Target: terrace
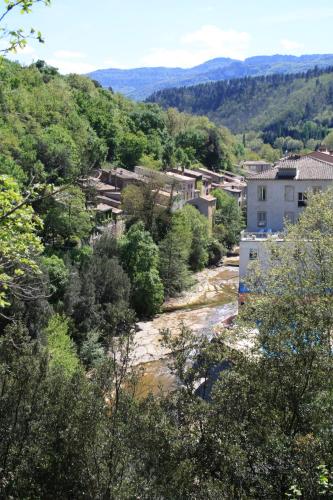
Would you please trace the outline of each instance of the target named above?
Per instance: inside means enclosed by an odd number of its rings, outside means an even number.
[[[241,240],[244,241],[258,241],[267,240],[282,241],[286,238],[285,237],[283,232],[274,232],[270,229],[263,229],[256,232],[242,231],[241,234]]]

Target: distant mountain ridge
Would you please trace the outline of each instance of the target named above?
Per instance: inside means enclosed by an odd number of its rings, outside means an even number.
[[[135,100],[144,100],[156,91],[174,87],[185,87],[192,86],[197,84],[244,77],[277,74],[297,73],[306,71],[315,67],[324,68],[333,65],[333,54],[315,54],[298,56],[286,55],[258,56],[248,58],[243,61],[227,58],[216,58],[189,69],[158,67],[147,67],[131,69],[102,69],[91,72],[87,76],[97,81],[104,87],[112,87],[114,91],[119,92]]]

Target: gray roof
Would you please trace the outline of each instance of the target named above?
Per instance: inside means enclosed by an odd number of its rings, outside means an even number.
[[[264,160],[258,160],[254,161],[248,160],[249,161],[244,161],[243,164],[244,165],[250,166],[255,165],[272,165],[272,163]]]
[[[139,177],[137,173],[126,169],[117,167],[118,168],[114,168],[111,170],[112,174],[125,179],[139,179]],[[107,169],[106,172],[109,172]]]
[[[284,172],[295,169],[296,175],[292,178],[295,180],[333,180],[333,164],[327,161],[309,156],[303,156],[296,159],[292,157],[282,160],[275,166],[271,169],[260,173],[253,174],[248,177],[248,181],[255,180],[282,180],[286,178],[283,174],[279,176],[279,170],[283,169]]]
[[[313,152],[308,154],[307,156],[320,160],[321,160],[327,163],[333,164],[333,155],[328,153],[326,153],[319,151],[315,151]]]

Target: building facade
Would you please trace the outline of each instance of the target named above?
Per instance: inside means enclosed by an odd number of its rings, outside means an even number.
[[[247,228],[242,234],[240,245],[240,259],[239,274],[240,280],[239,295],[241,303],[247,291],[246,286],[246,276],[249,266],[252,261],[258,260],[262,269],[268,265],[267,240],[277,244],[285,244],[283,232],[286,220],[295,224],[307,204],[307,198],[309,194],[325,190],[333,185],[333,157],[326,161],[316,155],[311,154],[303,157],[290,157],[279,162],[274,168],[248,178],[247,221]]]
[[[308,193],[325,190],[333,183],[333,164],[308,156],[290,158],[279,162],[274,168],[248,178],[247,195],[247,232],[277,232],[282,231],[286,220],[295,223],[306,205]]]

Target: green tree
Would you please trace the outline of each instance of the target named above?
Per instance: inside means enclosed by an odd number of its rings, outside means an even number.
[[[55,244],[66,245],[75,245],[81,240],[89,237],[91,231],[93,226],[93,222],[91,214],[87,210],[85,206],[85,198],[80,188],[74,187],[69,187],[56,195],[47,199],[45,203],[46,214],[44,220],[44,230],[45,238]]]
[[[159,256],[158,247],[154,242],[149,232],[145,231],[144,226],[142,222],[138,222],[131,227],[120,243],[121,247],[121,257],[123,264],[131,279],[133,287],[132,298],[137,313],[150,316],[158,311],[163,301],[163,286],[158,274]]]
[[[54,315],[50,320],[45,331],[50,359],[50,366],[60,366],[63,368],[65,375],[72,375],[77,369],[79,365],[79,360],[75,351],[75,346],[69,335],[68,319],[60,315]]]
[[[14,29],[13,28],[9,29],[6,27],[0,27],[0,38],[7,46],[1,50],[2,53],[15,52],[20,48],[21,49],[27,45],[28,39],[34,39],[43,44],[44,42],[41,32],[31,28],[29,32],[25,32],[22,28]],[[26,14],[30,13],[33,6],[39,3],[50,6],[51,0],[18,0],[14,1],[8,0],[4,0],[4,9],[0,15],[0,22],[3,22],[13,10],[18,10],[22,14]]]
[[[135,133],[128,132],[124,134],[121,140],[119,148],[119,155],[121,164],[126,168],[132,168],[138,164],[140,159],[145,152],[147,145],[147,140],[144,134],[141,132]]]
[[[219,189],[215,189],[212,193],[217,199],[217,209],[215,217],[215,222],[213,232],[216,239],[224,246],[229,249],[231,249],[239,243],[240,233],[244,226],[243,217],[242,213],[235,198],[231,196]]]
[[[191,230],[188,224],[181,218],[174,216],[171,221],[171,226],[165,237],[159,244],[160,256],[160,262],[159,266],[161,278],[163,282],[166,297],[174,297],[188,287],[191,283],[189,268],[188,264],[190,252],[190,248],[192,237]]]
[[[40,271],[36,262],[36,257],[41,253],[43,248],[40,240],[36,233],[41,226],[41,220],[35,215],[31,206],[27,205],[19,190],[17,183],[8,176],[0,175],[0,309],[7,305],[10,295],[21,297],[32,298],[36,292],[35,288],[30,282],[30,286],[24,286],[25,277],[30,274],[33,275]]]
[[[333,150],[333,131],[330,131],[327,136],[324,138],[323,143],[328,149]]]
[[[122,192],[122,206],[128,218],[128,224],[131,224],[139,220],[143,222],[146,230],[150,232],[157,241],[159,238],[159,223],[162,218],[164,223],[166,218],[168,217],[169,207],[162,207],[159,203],[159,194],[163,183],[156,178],[144,184],[138,185],[128,185]]]
[[[207,265],[208,261],[209,228],[207,218],[200,214],[196,208],[190,205],[186,205],[183,209],[177,212],[173,217],[178,218],[183,220],[183,225],[189,227],[191,232],[191,240],[189,254],[189,266],[194,271],[198,271],[203,269]]]
[[[50,291],[52,295],[52,301],[58,300],[63,296],[69,277],[69,271],[64,262],[61,258],[55,255],[49,256],[43,256],[41,260],[42,265],[45,269],[49,277]]]

